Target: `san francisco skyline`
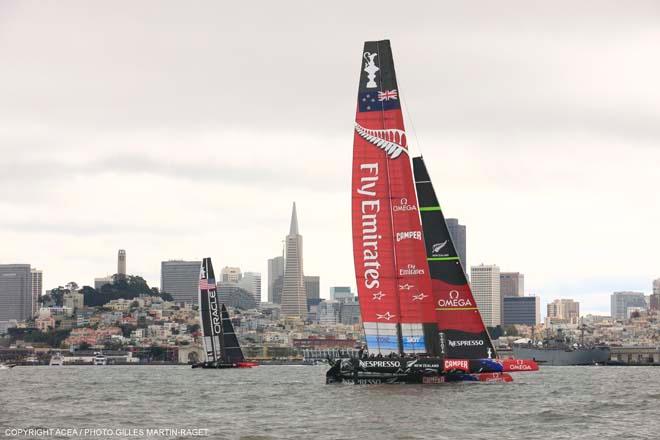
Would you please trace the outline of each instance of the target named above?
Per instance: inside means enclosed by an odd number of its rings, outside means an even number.
[[[659,247],[660,197],[653,192],[660,160],[658,121],[660,61],[655,56],[658,5],[641,1],[633,8],[601,2],[596,16],[588,5],[519,5],[505,10],[485,4],[476,9],[445,3],[397,13],[397,26],[380,36],[369,23],[389,20],[396,3],[386,2],[382,8],[344,3],[324,7],[299,4],[282,7],[205,4],[202,9],[170,2],[116,7],[69,3],[57,6],[6,2],[0,9],[0,52],[9,63],[0,71],[0,212],[0,263],[25,262],[44,270],[45,289],[74,280],[84,285],[113,271],[117,249],[127,249],[129,273],[143,275],[151,285],[158,285],[161,260],[212,257],[217,266],[232,265],[266,274],[266,260],[279,254],[289,224],[291,202],[297,202],[301,233],[305,238],[305,273],[321,275],[323,297],[331,285],[355,285],[350,232],[350,169],[356,84],[355,60],[364,40],[385,37],[392,41],[412,151],[423,153],[448,217],[455,217],[467,226],[468,265],[497,264],[504,271],[524,272],[527,293],[540,295],[544,303],[563,296],[581,301],[583,312],[609,313],[609,295],[618,289],[650,292],[652,280],[660,276],[656,253]],[[305,22],[291,12],[305,9]]]

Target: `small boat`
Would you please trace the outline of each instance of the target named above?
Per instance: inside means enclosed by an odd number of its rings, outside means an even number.
[[[457,381],[512,381],[509,371],[533,371],[539,369],[535,361],[526,359],[499,359],[475,300],[447,225],[423,158],[410,156],[408,137],[405,130],[390,41],[366,41],[362,55],[354,133],[352,179],[352,220],[355,273],[361,313],[369,356],[333,360],[325,378],[327,383],[441,383]]]
[[[59,353],[55,353],[51,358],[49,364],[49,366],[63,366],[64,364],[64,357]]]
[[[98,366],[102,366],[107,365],[107,357],[100,352],[96,352],[94,357],[92,361],[93,365]]]
[[[218,302],[217,293],[214,273],[211,258],[204,258],[202,263],[199,286],[199,306],[201,327],[206,361],[194,364],[192,368],[218,369],[233,368],[250,368],[258,365],[257,363],[246,361],[235,333],[232,322],[225,305]]]
[[[10,364],[0,363],[0,370],[8,370],[16,366],[15,364]]]

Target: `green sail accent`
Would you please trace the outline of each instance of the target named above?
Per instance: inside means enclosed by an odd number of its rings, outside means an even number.
[[[427,261],[455,261],[459,260],[459,257],[457,256],[455,257],[427,257]]]
[[[420,207],[419,210],[422,211],[441,211],[441,207],[439,206],[429,206],[427,207]]]

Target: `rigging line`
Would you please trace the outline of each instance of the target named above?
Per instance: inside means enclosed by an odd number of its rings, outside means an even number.
[[[392,235],[393,263],[393,279],[394,281],[393,292],[396,296],[397,316],[397,320],[400,324],[402,307],[401,304],[401,296],[398,288],[399,284],[397,257],[397,247],[394,240],[395,234],[394,221],[394,217],[392,209],[392,202],[390,168],[390,159],[385,151],[385,161],[388,181],[387,190],[389,206],[390,222],[390,227]],[[400,354],[403,349],[403,342],[401,338],[399,330],[397,330],[397,350]],[[387,129],[386,124],[384,105],[381,102],[381,124],[384,129]],[[386,67],[383,63],[381,55],[379,41],[376,42],[378,57],[382,67]],[[381,71],[380,80],[380,85],[379,89],[382,94],[383,91],[384,71]],[[396,77],[393,58],[390,61],[394,76]],[[378,329],[377,325],[377,334],[379,334]]]
[[[416,149],[417,149],[420,156],[423,156],[421,147],[421,143],[419,140],[418,136],[411,113],[408,107],[407,102],[404,106],[404,100],[401,91],[402,87],[402,83],[400,75],[397,79],[399,87],[399,97],[402,107],[407,115],[407,121],[408,121],[415,140]]]

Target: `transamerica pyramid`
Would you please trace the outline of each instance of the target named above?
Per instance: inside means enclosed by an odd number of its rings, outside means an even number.
[[[281,303],[281,312],[284,317],[298,317],[304,320],[307,318],[307,301],[303,273],[303,244],[302,237],[299,233],[296,206],[294,201],[289,234],[286,236],[285,265]]]

